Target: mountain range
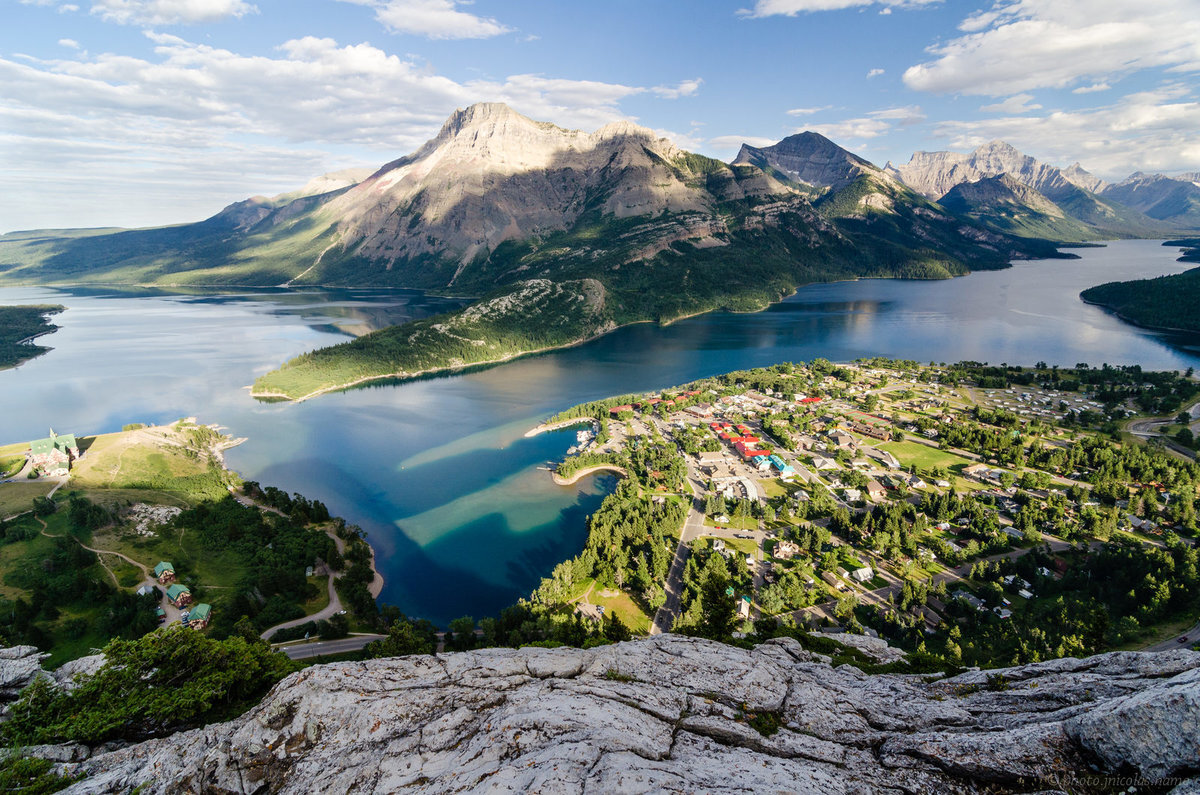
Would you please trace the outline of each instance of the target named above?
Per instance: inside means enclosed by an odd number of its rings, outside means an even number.
[[[1083,169],[1078,162],[1064,169],[1042,163],[1002,141],[992,141],[969,153],[943,152],[916,152],[906,165],[886,164],[884,171],[928,198],[998,231],[1064,241],[1126,237],[1152,237],[1200,227],[1200,188],[1194,174],[1174,177],[1138,173],[1119,183],[1109,184]],[[1007,181],[995,182],[998,177],[1008,177]]]
[[[861,277],[945,278],[981,268],[1003,268],[1013,259],[1058,256],[1054,242],[1156,233],[1192,211],[1188,196],[1154,200],[1164,187],[1152,179],[1127,192],[1141,204],[1163,211],[1158,219],[1103,197],[1106,185],[1077,167],[1060,171],[997,142],[968,155],[920,152],[905,166],[880,168],[814,132],[799,133],[768,147],[745,146],[731,164],[686,151],[647,129],[622,121],[589,133],[531,119],[501,103],[482,103],[454,112],[426,145],[373,171],[327,175],[292,193],[242,200],[199,223],[139,230],[21,231],[0,237],[0,284],[63,282],[269,286],[333,285],[411,287],[480,298],[475,306],[432,322],[405,325],[291,363],[287,379],[275,374],[260,385],[260,394],[293,397],[383,375],[405,375],[490,361],[578,341],[631,321],[662,321],[717,308],[756,310],[809,282]]]

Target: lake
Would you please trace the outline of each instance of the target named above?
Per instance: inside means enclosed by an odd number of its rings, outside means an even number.
[[[586,534],[585,519],[614,485],[606,474],[559,488],[539,466],[561,458],[575,438],[569,430],[524,439],[525,431],[560,408],[612,394],[657,389],[729,370],[823,357],[837,361],[877,355],[940,362],[1139,364],[1148,369],[1200,368],[1200,338],[1141,330],[1079,300],[1079,290],[1106,281],[1181,272],[1190,267],[1155,241],[1117,241],[1103,248],[1077,249],[1082,259],[1017,262],[1013,268],[936,282],[877,280],[814,285],[757,314],[711,313],[662,327],[647,323],[627,327],[587,344],[478,371],[330,394],[298,405],[260,403],[248,398],[248,384],[289,357],[380,326],[441,312],[458,304],[409,290],[254,290],[223,294],[94,288],[2,288],[0,304],[59,303],[69,308],[54,319],[61,329],[37,341],[54,350],[13,370],[0,371],[0,441],[14,441],[46,435],[47,429],[86,435],[117,430],[129,422],[166,422],[189,415],[249,439],[227,454],[228,463],[245,477],[321,500],[335,513],[366,528],[387,582],[381,599],[440,624],[462,615],[489,616],[529,592],[558,562],[579,552]]]

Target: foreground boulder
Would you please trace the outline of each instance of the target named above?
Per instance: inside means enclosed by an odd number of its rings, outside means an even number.
[[[1194,791],[1200,759],[1200,653],[1182,650],[1158,654],[1114,653],[929,681],[919,676],[867,675],[850,666],[830,667],[789,639],[777,639],[750,651],[704,640],[667,635],[595,649],[498,649],[315,666],[286,678],[256,707],[236,720],[63,763],[60,770],[88,775],[66,791],[74,793],[286,792],[665,792],[938,793],[1071,791],[1113,791],[1111,775],[1154,778],[1155,791]]]

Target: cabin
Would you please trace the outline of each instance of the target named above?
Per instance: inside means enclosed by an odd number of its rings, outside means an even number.
[[[192,600],[192,596],[188,587],[181,584],[175,583],[167,587],[167,597],[169,602],[177,608],[183,608],[190,604]]]
[[[871,580],[874,576],[874,572],[872,568],[868,566],[864,566],[851,572],[850,577],[860,583],[865,583]]]
[[[205,603],[201,603],[196,605],[181,616],[183,624],[189,628],[196,630],[201,630],[207,627],[211,617],[211,606]]]
[[[172,563],[165,561],[160,561],[154,568],[154,575],[159,584],[165,586],[175,582],[176,578],[174,568]]]
[[[77,442],[73,434],[58,435],[51,428],[49,437],[32,441],[30,445],[29,460],[32,469],[50,477],[60,477],[69,475],[71,462],[78,459],[80,455]]]

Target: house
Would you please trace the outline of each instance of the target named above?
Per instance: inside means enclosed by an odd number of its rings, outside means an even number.
[[[964,476],[971,477],[978,479],[983,479],[990,469],[986,464],[980,463],[976,463],[963,468],[962,473]]]
[[[776,545],[774,551],[774,557],[784,560],[791,559],[801,552],[798,545],[790,541],[784,540]]]
[[[737,610],[739,618],[743,620],[747,620],[750,618],[751,610],[751,601],[750,596],[744,594],[738,601],[738,605]]]
[[[196,605],[180,616],[185,626],[195,630],[202,630],[208,625],[211,615],[211,606],[205,603],[201,603]]]
[[[154,575],[160,585],[168,585],[175,582],[176,577],[173,564],[166,561],[160,561],[154,568]]]
[[[885,488],[878,482],[871,478],[866,485],[866,491],[868,498],[874,501],[879,501],[885,498],[886,494]]]
[[[997,615],[1003,620],[1008,619],[1012,616],[1012,611],[1006,608],[998,607],[993,608],[993,612]]]
[[[966,591],[962,589],[960,589],[953,592],[952,597],[965,601],[972,607],[977,610],[982,610],[986,608],[982,600]]]
[[[71,461],[78,459],[80,454],[76,440],[73,434],[58,435],[51,428],[49,437],[32,441],[30,445],[29,461],[31,468],[47,476],[54,477],[67,476],[69,472]]]
[[[149,585],[144,584],[136,590],[136,596],[144,596],[152,594],[154,589]]]
[[[907,481],[907,485],[912,488],[924,489],[927,485],[925,481],[916,474],[912,474]]]
[[[862,494],[859,489],[851,488],[843,489],[843,495],[846,502],[857,502],[862,499]]]
[[[711,466],[721,463],[725,457],[724,451],[703,451],[697,454],[698,461],[702,465],[707,465]]]
[[[719,538],[714,538],[712,541],[712,548],[714,552],[725,553],[726,547],[724,540]]]
[[[1018,595],[1025,599],[1029,599],[1033,598],[1034,594],[1029,590],[1025,588],[1023,588],[1018,591]]]
[[[838,429],[828,434],[828,437],[838,449],[850,449],[855,447],[855,440],[852,435],[845,431]]]
[[[1020,531],[1011,526],[1003,526],[1003,532],[1015,541],[1020,542],[1024,540],[1024,534]]]
[[[830,572],[826,571],[821,574],[821,579],[827,584],[835,590],[840,591],[845,589],[845,582]]]
[[[167,597],[169,602],[174,606],[178,608],[186,607],[192,600],[192,596],[188,587],[181,584],[176,583],[167,587]]]
[[[817,470],[835,470],[840,468],[836,460],[819,456],[814,456],[813,461],[813,467]]]
[[[868,566],[864,566],[851,572],[850,577],[860,583],[866,583],[874,577],[874,572],[872,568]]]

